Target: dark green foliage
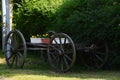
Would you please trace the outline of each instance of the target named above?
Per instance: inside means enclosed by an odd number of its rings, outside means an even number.
[[[120,0],[21,0],[23,1],[18,4],[15,3],[15,4],[17,8],[15,8],[14,18],[15,28],[19,29],[24,35],[27,40],[29,40],[29,38],[32,34],[33,35],[44,33],[48,30],[52,30],[50,29],[60,32],[64,32],[68,34],[73,38],[75,43],[79,43],[85,40],[86,44],[88,40],[92,41],[97,40],[106,40],[108,43],[110,50],[110,58],[108,59],[112,60],[114,58],[112,57],[120,56],[119,54],[120,52],[119,50],[120,46],[120,37],[119,39],[120,33]]]
[[[22,32],[27,40],[29,40],[29,37],[33,35],[41,34],[46,32],[46,29],[49,24],[50,23],[52,18],[53,18],[53,14],[54,15],[58,8],[65,0],[57,0],[59,1],[53,0],[38,0],[40,1],[36,0],[23,0],[22,2],[18,4],[19,3],[15,3],[15,6],[16,4],[18,8],[17,9],[15,8],[16,9],[14,13],[14,17],[15,27],[21,31],[22,31]]]
[[[56,29],[57,30],[67,32],[69,32],[71,36],[79,37],[80,42],[81,40],[82,39],[90,39],[88,38],[97,39],[95,38],[104,39],[111,39],[111,36],[114,36],[119,31],[120,13],[119,8],[120,10],[120,6],[119,2],[115,1],[101,0],[72,0],[69,2],[65,3],[59,11],[58,10],[58,15],[55,20],[53,25]]]
[[[112,60],[113,58],[111,57],[115,56],[114,57],[120,56],[119,54],[120,52],[119,50],[120,46],[120,11],[120,0],[69,0],[71,1],[67,2],[58,10],[57,15],[54,21],[51,25],[53,28],[51,29],[53,29],[60,32],[65,32],[69,34],[74,40],[75,43],[79,43],[84,41],[85,42],[87,43],[88,39],[90,41],[94,41],[99,39],[100,40],[106,40],[109,46],[110,52],[110,57],[112,58],[108,58]],[[115,63],[114,61],[113,63]],[[117,53],[117,56],[116,55]]]

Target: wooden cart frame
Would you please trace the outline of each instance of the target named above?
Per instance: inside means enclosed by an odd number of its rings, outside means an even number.
[[[76,59],[76,51],[79,52],[82,57],[81,58],[83,62],[87,67],[92,68],[99,68],[103,67],[106,62],[108,58],[108,46],[106,41],[102,41],[96,40],[98,41],[92,41],[91,43],[84,45],[86,44],[78,43],[74,44],[73,41],[67,34],[63,33],[56,33],[52,31],[46,32],[50,35],[49,36],[53,35],[54,36],[50,37],[50,42],[48,44],[38,43],[34,43],[26,42],[24,37],[22,33],[18,30],[11,30],[6,37],[5,42],[5,47],[4,49],[6,61],[8,66],[10,67],[14,67],[21,68],[23,67],[26,60],[27,54],[27,50],[41,50],[42,54],[46,54],[47,56],[48,61],[53,70],[61,72],[65,72],[69,71],[74,64]],[[59,39],[59,43],[58,43],[56,39]],[[64,38],[64,40],[63,41],[60,39]],[[44,53],[45,50],[48,53]]]
[[[5,56],[7,64],[9,67],[22,68],[24,65],[26,60],[27,54],[27,50],[45,50],[48,52],[43,54],[47,54],[47,56],[49,63],[53,70],[61,72],[66,72],[71,69],[72,66],[74,65],[76,57],[76,53],[75,46],[72,40],[67,34],[63,33],[56,33],[52,31],[47,32],[49,36],[53,35],[54,36],[50,37],[50,42],[48,44],[38,43],[34,43],[26,42],[24,37],[22,33],[18,30],[14,30],[10,31],[6,37],[5,42],[5,49],[4,47]],[[63,38],[64,38],[64,41],[60,40]],[[59,44],[58,41],[55,40],[58,39],[59,39]]]

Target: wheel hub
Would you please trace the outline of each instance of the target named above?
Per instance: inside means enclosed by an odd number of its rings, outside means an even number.
[[[64,50],[62,49],[60,50],[59,51],[59,55],[63,56],[64,54]]]

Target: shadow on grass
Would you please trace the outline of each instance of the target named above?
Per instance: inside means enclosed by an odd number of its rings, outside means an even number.
[[[74,72],[74,69],[71,71],[67,73],[58,73],[54,72],[47,68],[45,70],[45,65],[35,66],[37,65],[31,66],[30,64],[28,68],[26,65],[23,69],[10,69],[5,65],[7,64],[2,64],[4,63],[0,64],[0,76],[9,77],[7,78],[17,76],[25,77],[22,75],[29,76],[27,75],[36,76],[45,76],[49,78],[54,77],[52,78],[57,78],[56,80],[62,80],[60,79],[58,79],[62,77],[64,78],[68,78],[68,79],[69,80],[69,78],[74,80],[81,80],[81,79],[85,80],[83,79],[88,80],[119,80],[120,76],[120,72],[118,71],[105,71],[95,70],[97,71],[93,70],[95,71],[91,70],[80,70],[76,72],[75,70]],[[62,79],[63,80],[65,79]]]
[[[16,76],[22,77],[29,76],[27,75],[32,76],[46,76],[47,78],[47,80],[49,80],[49,78],[58,78],[56,79],[54,80],[61,80],[61,79],[58,79],[62,77],[62,78],[67,78],[67,80],[71,79],[74,80],[80,80],[82,79],[85,80],[83,79],[88,80],[118,80],[120,77],[120,72],[118,71],[110,71],[94,70],[89,70],[81,69],[81,67],[79,66],[74,66],[71,71],[70,71],[66,73],[58,73],[51,71],[51,70],[48,66],[50,65],[46,64],[42,64],[42,63],[32,65],[30,64],[25,65],[23,69],[11,69],[7,67],[6,63],[0,63],[0,76],[6,77],[8,78]],[[20,80],[22,80],[21,78]],[[23,76],[24,75],[26,76]],[[63,80],[65,79],[62,79]]]
[[[81,80],[81,79],[85,80],[83,79],[88,80],[118,80],[120,77],[120,71],[110,71],[106,70],[108,71],[102,70],[88,70],[87,68],[87,70],[79,65],[75,65],[69,72],[65,73],[57,73],[51,70],[50,65],[49,67],[48,63],[42,63],[39,58],[39,57],[37,58],[36,56],[40,56],[38,55],[40,54],[36,54],[35,58],[32,59],[33,56],[31,55],[30,54],[30,58],[27,58],[27,61],[23,69],[11,69],[7,66],[5,62],[4,55],[3,53],[0,53],[0,61],[1,59],[0,66],[0,76],[6,77],[8,78],[16,76],[19,76],[24,77],[23,75],[29,76],[27,75],[34,76],[45,76],[49,78],[47,80],[52,77],[54,78],[58,78],[56,80],[62,80],[60,79],[59,78],[68,78],[68,80],[70,79],[75,80]],[[63,80],[65,79],[61,79]]]
[[[69,72],[65,73],[59,73],[52,71],[49,64],[47,63],[43,63],[40,59],[40,54],[37,52],[29,53],[24,67],[22,68],[24,69],[13,69],[15,68],[10,69],[6,64],[5,60],[4,55],[1,51],[0,53],[0,76],[6,77],[9,78],[16,76],[17,76],[21,77],[19,78],[27,76],[32,76],[37,77],[35,76],[40,76],[40,78],[43,76],[48,77],[44,80],[49,80],[49,78],[55,78],[55,80],[61,80],[61,78],[63,78],[62,80],[67,80],[65,79],[70,80],[70,79],[75,80],[80,80],[82,79],[85,80],[83,79],[88,80],[119,80],[120,76],[120,71],[116,71],[102,70],[91,70],[87,69],[80,65],[74,65],[72,69]],[[34,80],[36,79],[31,79]],[[22,80],[21,78],[20,80]],[[33,55],[34,54],[36,55]]]

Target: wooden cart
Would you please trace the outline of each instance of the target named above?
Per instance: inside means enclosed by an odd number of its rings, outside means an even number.
[[[27,54],[27,50],[40,50],[44,52],[43,50],[45,50],[48,52],[43,54],[46,54],[48,59],[49,63],[53,70],[61,72],[66,72],[71,69],[71,68],[74,64],[76,59],[76,51],[75,46],[72,40],[67,34],[63,33],[56,33],[52,31],[47,32],[49,36],[53,35],[54,36],[50,37],[50,42],[48,44],[42,43],[34,43],[26,42],[24,37],[22,33],[18,30],[14,30],[10,31],[6,37],[5,42],[5,47],[4,49],[6,61],[8,66],[11,67],[22,68],[24,65],[26,60]]]
[[[53,35],[54,36],[50,37],[50,42],[48,44],[42,43],[34,43],[26,42],[24,37],[20,31],[18,30],[11,30],[6,37],[5,44],[5,49],[4,47],[6,61],[8,66],[10,67],[14,67],[21,68],[23,67],[26,60],[27,54],[27,50],[40,50],[42,53],[42,55],[47,55],[47,58],[49,63],[53,70],[61,72],[65,72],[69,71],[74,64],[76,59],[76,50],[82,56],[81,58],[83,62],[87,67],[92,68],[99,68],[103,67],[103,66],[106,62],[108,58],[108,49],[107,42],[103,41],[98,41],[100,40],[90,42],[89,44],[81,43],[76,43],[74,44],[72,40],[67,34],[63,33],[56,33],[52,31],[46,32],[50,35],[49,36]],[[48,53],[43,53],[46,52]]]

